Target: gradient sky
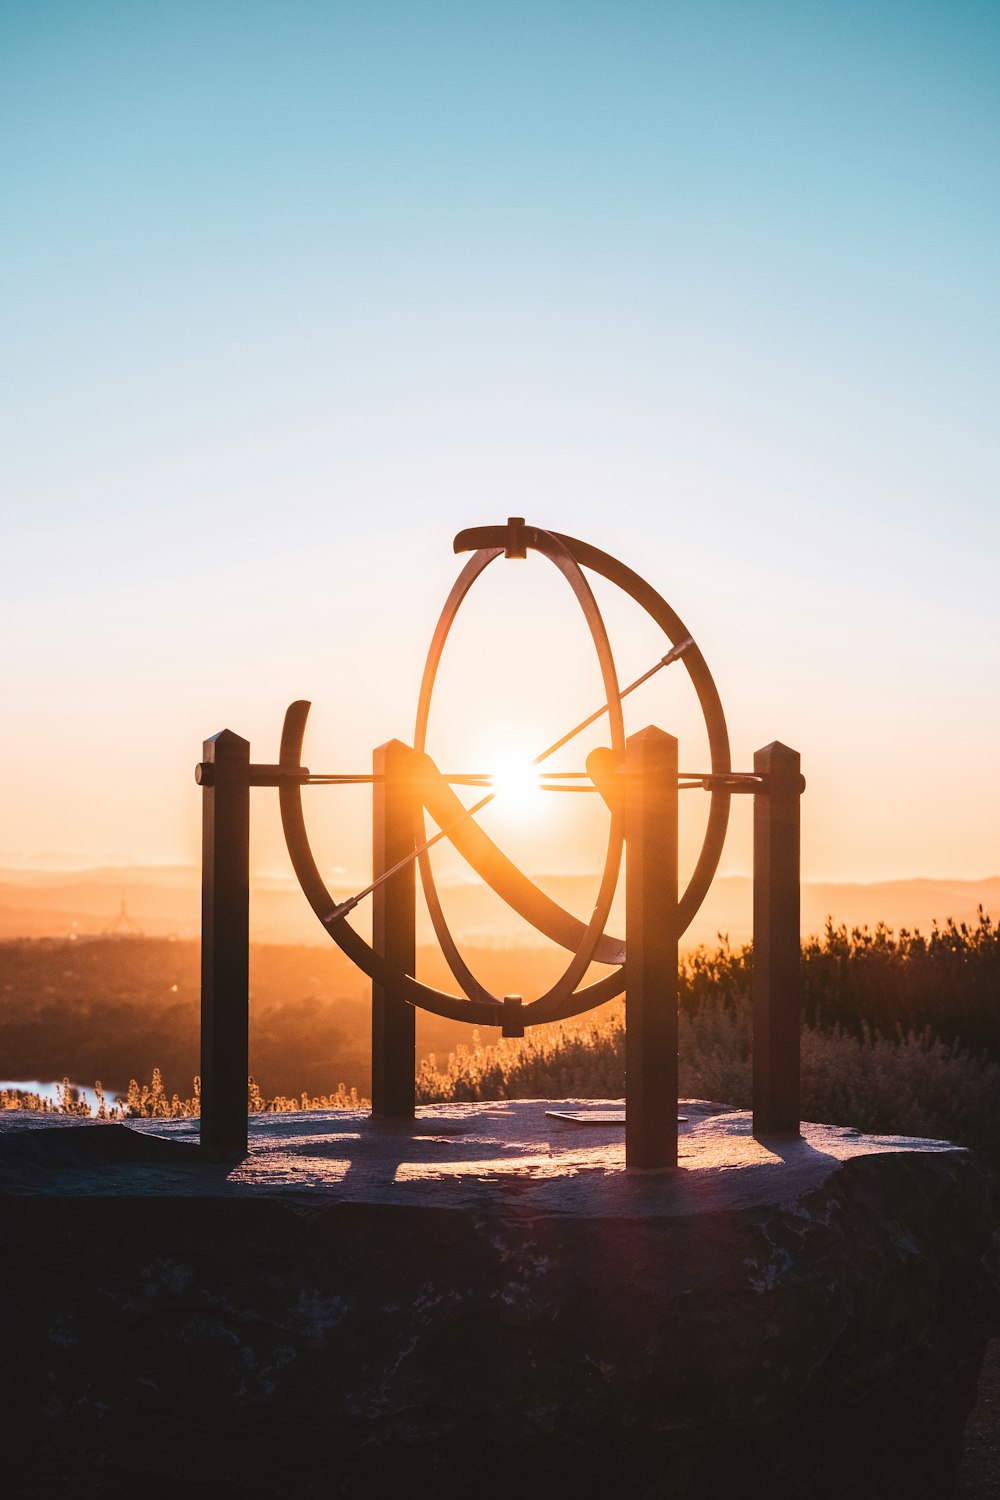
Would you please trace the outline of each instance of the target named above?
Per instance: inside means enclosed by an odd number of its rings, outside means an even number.
[[[285,703],[303,695],[317,704],[307,757],[319,770],[366,769],[373,743],[411,733],[422,655],[457,565],[449,544],[458,528],[519,513],[615,552],[664,592],[701,644],[723,695],[738,767],[774,737],[800,748],[807,777],[803,873],[818,879],[985,875],[1000,870],[1000,696],[997,692],[1000,8],[991,3],[636,3],[412,3],[285,0],[0,0],[3,509],[2,611],[3,797],[0,858],[195,860],[200,806],[191,773],[203,737],[227,724],[272,759]],[[459,770],[505,737],[536,748],[599,702],[599,680],[567,590],[539,564],[496,566],[447,665],[433,748]],[[323,863],[364,871],[367,806],[360,794],[313,791]],[[511,832],[538,869],[593,867],[600,831],[591,814]],[[653,720],[680,733],[682,765],[703,755],[681,674],[636,701],[631,728]],[[628,612],[610,608],[624,676],[649,664],[656,645]],[[255,813],[255,867],[285,869],[270,792]],[[750,826],[742,808],[722,868],[747,868]],[[684,858],[698,842],[691,810]]]

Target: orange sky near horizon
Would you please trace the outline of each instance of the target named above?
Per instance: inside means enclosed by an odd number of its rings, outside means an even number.
[[[61,701],[39,694],[6,752],[19,793],[6,809],[3,864],[27,859],[59,867],[61,855],[150,863],[195,863],[199,856],[199,794],[192,777],[201,735],[226,725],[250,737],[254,759],[274,759],[285,701],[300,694],[315,700],[304,756],[315,771],[366,771],[373,743],[396,736],[410,742],[422,660],[440,604],[459,566],[446,533],[426,541],[426,556],[353,542],[340,579],[331,560],[328,590],[306,595],[283,619],[262,617],[249,590],[223,625],[195,611],[181,624],[159,681],[137,672],[136,651],[149,627],[138,610],[117,658],[105,656],[102,676],[83,668]],[[727,712],[736,768],[751,769],[753,749],[777,737],[801,750],[808,786],[803,805],[803,873],[809,879],[880,879],[920,875],[983,877],[996,872],[996,798],[970,773],[995,731],[993,701],[972,692],[964,704],[952,689],[929,703],[916,651],[908,663],[890,620],[873,634],[870,652],[849,627],[837,636],[829,660],[815,663],[816,621],[806,612],[801,582],[757,602],[751,569],[742,581],[731,559],[723,577],[699,579],[696,555],[674,570],[658,564],[665,548],[649,545],[626,552],[677,609],[706,654]],[[529,757],[602,702],[601,678],[582,617],[563,579],[541,557],[493,564],[470,594],[445,652],[428,747],[445,771],[492,770],[499,755]],[[594,871],[601,860],[608,819],[598,797],[537,794],[530,809],[499,803],[482,814],[483,824],[515,859],[534,872]],[[313,788],[305,792],[317,855],[336,885],[364,883],[370,861],[369,789]],[[706,767],[706,736],[686,671],[676,663],[635,693],[625,706],[628,732],[652,721],[678,735],[682,769]],[[603,580],[595,580],[624,684],[653,664],[666,646],[657,629]],[[254,791],[253,867],[260,874],[287,869],[273,791]],[[750,801],[735,799],[722,873],[747,872],[751,856]],[[363,573],[373,576],[368,598],[387,601],[365,631],[346,629],[338,593],[358,594]],[[690,870],[700,846],[706,798],[694,791],[682,797],[682,868]],[[605,719],[558,754],[552,769],[582,768],[588,749],[608,740]],[[460,874],[458,857],[442,849],[437,862],[444,873]],[[320,629],[320,616],[332,602],[333,629]]]

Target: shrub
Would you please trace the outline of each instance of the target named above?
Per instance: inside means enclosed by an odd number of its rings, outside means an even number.
[[[804,1119],[856,1127],[862,1131],[946,1139],[977,1148],[1000,1164],[1000,1064],[934,1036],[929,1028],[884,1036],[863,1025],[858,1036],[838,1025],[826,1031],[805,1025],[802,1031],[802,1110]],[[419,1102],[524,1098],[620,1098],[624,1092],[624,1010],[619,1004],[584,1028],[563,1025],[553,1034],[482,1045],[476,1033],[469,1048],[459,1048],[441,1068],[432,1056],[418,1071]],[[692,1014],[681,1012],[679,1031],[679,1091],[682,1097],[704,1098],[746,1109],[752,1105],[752,1031],[750,999],[745,993],[705,999]]]

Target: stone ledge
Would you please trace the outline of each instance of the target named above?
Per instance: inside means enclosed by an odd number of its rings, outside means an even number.
[[[463,1208],[494,1201],[498,1192],[543,1212],[615,1215],[677,1215],[787,1201],[817,1187],[846,1162],[867,1156],[956,1152],[950,1143],[907,1138],[866,1136],[853,1129],[803,1123],[801,1140],[761,1143],[753,1140],[750,1113],[703,1101],[682,1100],[678,1171],[625,1172],[623,1101],[524,1101],[423,1106],[414,1120],[376,1120],[366,1111],[312,1111],[250,1118],[250,1153],[243,1163],[220,1163],[198,1159],[198,1120],[150,1120],[112,1126],[68,1117],[57,1130],[47,1117],[11,1111],[0,1115],[0,1190],[79,1196],[95,1192],[103,1196],[289,1197],[318,1209],[336,1201]],[[560,1118],[569,1113],[589,1125]]]
[[[948,1146],[807,1126],[804,1140],[771,1152],[751,1140],[747,1116],[688,1103],[681,1169],[673,1173],[625,1173],[621,1128],[553,1122],[540,1102],[426,1108],[415,1123],[373,1123],[357,1113],[257,1118],[250,1160],[234,1169],[192,1161],[190,1121],[144,1131],[98,1126],[0,1137],[0,1316],[20,1355],[4,1363],[0,1393],[11,1434],[6,1471],[45,1481],[47,1494],[117,1493],[140,1482],[157,1493],[379,1495],[402,1483],[408,1496],[536,1493],[673,1497],[724,1494],[904,1500],[945,1496],[997,1305],[985,1184],[969,1154]]]

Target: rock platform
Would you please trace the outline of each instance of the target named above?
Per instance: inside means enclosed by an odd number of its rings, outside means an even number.
[[[948,1493],[985,1346],[997,1325],[996,1279],[985,1181],[968,1153],[946,1144],[804,1125],[802,1140],[765,1146],[752,1140],[748,1114],[687,1101],[677,1172],[625,1172],[623,1131],[610,1104],[524,1101],[423,1107],[415,1121],[387,1122],[346,1110],[253,1118],[249,1158],[233,1166],[199,1159],[193,1121],[106,1125],[10,1112],[0,1116],[0,1313],[8,1355],[0,1364],[5,1478],[29,1479],[45,1495],[148,1495],[533,1497],[766,1497],[770,1500],[942,1500]]]

